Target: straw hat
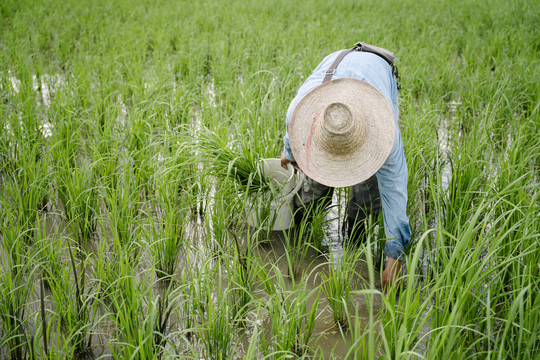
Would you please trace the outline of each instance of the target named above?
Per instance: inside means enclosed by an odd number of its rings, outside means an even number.
[[[305,175],[322,184],[333,187],[344,187],[357,184],[371,177],[385,162],[393,146],[395,135],[395,123],[392,110],[386,98],[373,86],[360,80],[344,78],[325,82],[307,94],[297,105],[292,115],[288,129],[290,146],[295,160]]]

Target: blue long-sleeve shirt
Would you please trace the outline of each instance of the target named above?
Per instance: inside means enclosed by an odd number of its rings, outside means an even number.
[[[401,135],[398,125],[399,114],[398,109],[398,96],[397,85],[392,73],[392,69],[384,59],[372,53],[354,51],[345,56],[337,67],[332,79],[345,78],[351,78],[361,80],[370,84],[383,94],[391,106],[395,120],[395,140],[391,151],[386,161],[376,173],[382,205],[385,230],[387,239],[384,251],[387,256],[396,259],[401,258],[404,248],[410,241],[411,236],[408,218],[406,214],[407,200],[407,178],[408,174]],[[284,139],[283,155],[290,161],[295,161],[290,148],[288,133],[288,126],[293,112],[297,105],[304,96],[322,83],[326,71],[341,51],[326,56],[300,88],[289,106],[286,119],[287,129]]]

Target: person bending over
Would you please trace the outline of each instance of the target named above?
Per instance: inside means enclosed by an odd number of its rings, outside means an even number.
[[[411,239],[409,220],[406,214],[407,198],[407,169],[401,136],[398,125],[398,91],[397,72],[391,61],[377,53],[362,51],[360,42],[353,49],[341,50],[326,56],[302,85],[289,106],[286,119],[287,131],[284,137],[284,146],[281,156],[281,165],[286,169],[289,163],[295,163],[304,172],[305,180],[294,203],[300,210],[299,215],[295,216],[295,221],[304,221],[302,215],[313,205],[330,205],[334,187],[351,187],[350,198],[347,208],[348,234],[346,242],[353,245],[363,242],[366,221],[369,216],[377,216],[382,209],[387,240],[384,250],[387,259],[382,278],[383,288],[395,283],[398,278],[405,248]],[[373,48],[386,51],[367,44],[366,49]]]

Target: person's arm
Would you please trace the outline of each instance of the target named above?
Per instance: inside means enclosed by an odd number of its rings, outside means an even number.
[[[387,160],[377,173],[378,184],[381,198],[384,221],[385,231],[387,239],[384,252],[388,259],[383,275],[383,286],[385,287],[394,283],[399,274],[401,265],[399,260],[403,258],[403,250],[408,245],[411,236],[409,224],[409,220],[406,214],[407,202],[407,168],[399,129],[397,129],[394,146]]]

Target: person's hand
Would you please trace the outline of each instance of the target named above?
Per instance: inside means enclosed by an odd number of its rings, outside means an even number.
[[[397,260],[392,258],[388,258],[385,268],[382,275],[383,288],[385,292],[391,287],[398,285],[398,280],[401,267],[401,263]]]
[[[288,159],[282,154],[281,157],[281,166],[285,169],[287,170],[288,168],[288,164],[292,162]]]

